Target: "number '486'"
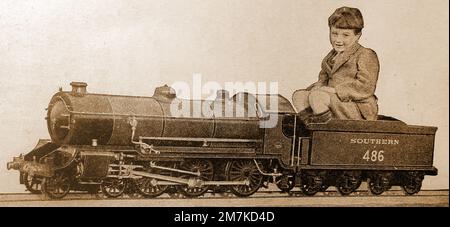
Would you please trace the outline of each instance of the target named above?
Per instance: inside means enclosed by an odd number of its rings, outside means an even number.
[[[382,162],[384,160],[384,156],[383,155],[384,151],[382,150],[378,151],[376,150],[372,150],[374,151],[367,150],[362,158],[368,162],[370,161],[375,162]]]

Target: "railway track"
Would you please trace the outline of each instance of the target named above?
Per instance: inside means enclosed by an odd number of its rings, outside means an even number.
[[[347,196],[343,196],[337,191],[332,188],[324,192],[320,192],[313,196],[308,196],[303,194],[298,190],[294,190],[288,193],[283,193],[270,187],[267,189],[262,189],[250,197],[244,198],[235,197],[232,193],[215,193],[209,192],[197,198],[186,198],[177,193],[173,194],[164,194],[156,198],[145,198],[138,194],[126,194],[117,198],[108,198],[100,193],[96,194],[80,193],[75,192],[68,194],[63,200],[51,200],[40,194],[22,193],[0,193],[0,206],[25,206],[29,205],[34,206],[445,206],[449,206],[449,190],[423,190],[415,195],[405,195],[403,191],[396,187],[378,196],[373,195],[367,190],[361,189]]]

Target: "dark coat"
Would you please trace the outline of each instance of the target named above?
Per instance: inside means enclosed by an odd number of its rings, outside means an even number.
[[[377,97],[374,95],[379,72],[379,62],[376,53],[372,50],[364,47],[357,43],[355,44],[335,58],[333,66],[332,59],[337,53],[334,49],[322,60],[322,68],[319,74],[319,80],[308,88],[308,90],[315,86],[327,86],[335,88],[336,92],[335,98],[331,100],[331,109],[335,116],[339,118],[350,119],[357,119],[376,120],[378,113]]]

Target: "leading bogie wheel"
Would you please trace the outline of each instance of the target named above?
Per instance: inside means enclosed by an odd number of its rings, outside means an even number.
[[[50,177],[45,177],[42,182],[41,190],[43,194],[44,194],[50,198],[55,199],[60,199],[64,197],[69,193],[71,184],[71,181],[68,175],[63,172],[55,172],[54,176]]]
[[[27,190],[33,194],[41,194],[41,186],[42,180],[38,178],[35,176],[31,176],[27,173],[23,173],[22,178],[22,179]]]

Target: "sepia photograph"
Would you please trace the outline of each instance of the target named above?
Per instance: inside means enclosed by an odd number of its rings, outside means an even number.
[[[61,0],[19,1],[1,0],[0,5],[0,141],[0,207],[179,207],[169,220],[176,223],[256,222],[267,223],[280,218],[276,212],[256,210],[264,207],[449,207],[449,2],[445,0],[381,0],[377,1],[357,0],[320,1],[306,0],[153,0],[146,1],[114,0],[85,1]],[[197,211],[178,209],[185,207],[256,208],[239,213]]]

